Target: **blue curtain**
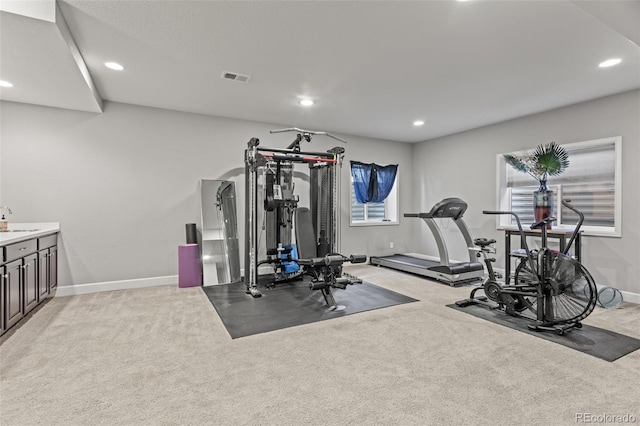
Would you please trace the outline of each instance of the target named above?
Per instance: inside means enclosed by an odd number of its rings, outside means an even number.
[[[363,163],[355,161],[351,161],[351,170],[356,198],[359,203],[366,203],[370,202],[377,203],[383,202],[388,196],[394,184],[397,172],[398,165],[391,165],[383,166],[373,163]]]

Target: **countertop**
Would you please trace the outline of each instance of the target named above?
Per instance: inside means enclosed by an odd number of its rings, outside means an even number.
[[[56,222],[46,223],[20,223],[8,222],[8,228],[9,232],[0,232],[0,246],[3,246],[14,243],[46,235],[60,231],[60,224]],[[18,229],[21,232],[17,232]]]

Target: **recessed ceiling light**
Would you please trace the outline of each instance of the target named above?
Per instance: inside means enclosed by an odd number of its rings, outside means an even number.
[[[107,62],[106,61],[105,66],[113,70],[115,70],[119,71],[124,70],[124,67],[121,65],[115,62]]]
[[[417,120],[413,122],[413,125],[417,127],[420,126],[424,125],[424,121],[422,120]]]
[[[1,80],[0,81],[0,87],[13,87],[13,84],[7,81]]]
[[[599,66],[599,67],[603,68],[606,67],[610,67],[618,64],[621,63],[621,59],[617,58],[613,58],[615,59],[610,59],[600,63]]]
[[[303,99],[299,101],[299,104],[303,106],[312,106],[314,103],[314,101],[310,99]]]

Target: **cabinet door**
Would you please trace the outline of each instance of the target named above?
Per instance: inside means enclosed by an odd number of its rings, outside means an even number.
[[[38,299],[37,264],[37,254],[34,254],[27,256],[23,259],[22,272],[24,296],[24,314],[29,312],[38,305]]]
[[[0,265],[0,335],[3,334],[6,329],[5,324],[5,291],[6,281],[7,276],[5,272],[5,267]]]
[[[43,301],[48,297],[49,293],[49,249],[44,249],[46,250],[41,250],[38,254],[38,281],[39,301]]]
[[[21,277],[22,273],[22,260],[17,260],[6,265],[5,282],[5,326],[7,329],[19,321],[24,316],[23,303],[22,281]]]
[[[57,287],[58,279],[58,265],[57,246],[49,248],[49,290],[51,294]]]

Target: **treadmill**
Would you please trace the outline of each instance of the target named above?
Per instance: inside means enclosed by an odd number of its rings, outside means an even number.
[[[484,266],[477,259],[472,239],[467,226],[462,218],[467,208],[467,203],[459,198],[446,198],[439,202],[427,213],[405,213],[404,217],[423,219],[435,237],[439,253],[440,262],[410,254],[397,254],[389,256],[370,257],[371,264],[420,275],[446,283],[451,286],[483,279],[484,273]],[[448,251],[441,231],[435,220],[437,218],[449,218],[453,220],[462,234],[468,247],[469,262],[450,262]]]

